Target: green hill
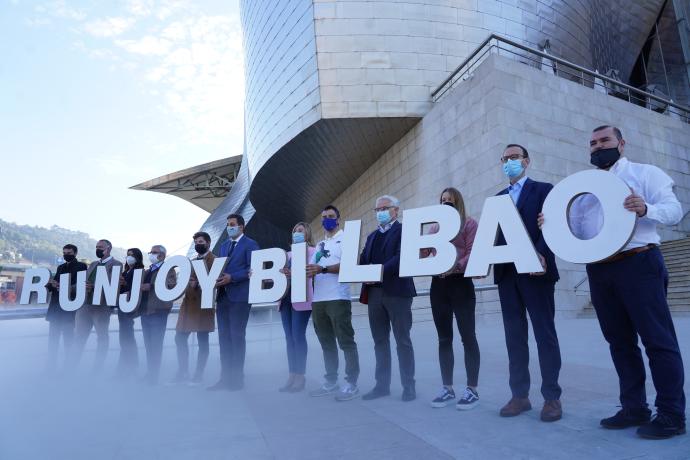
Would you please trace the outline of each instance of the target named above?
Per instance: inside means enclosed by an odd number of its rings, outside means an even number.
[[[11,223],[0,219],[0,264],[5,263],[32,262],[38,265],[46,265],[55,266],[57,257],[62,256],[62,247],[69,243],[76,245],[79,249],[78,259],[96,260],[95,251],[96,240],[92,238],[86,233],[62,228],[54,225],[48,228]],[[124,260],[127,250],[120,248],[113,248],[112,255],[119,260]]]

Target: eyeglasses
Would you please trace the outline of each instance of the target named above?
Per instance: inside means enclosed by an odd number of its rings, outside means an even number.
[[[158,255],[161,253],[159,252],[152,252],[154,251],[147,253],[150,255],[154,254],[152,255]]]
[[[519,154],[512,154],[514,155],[505,156],[501,157],[500,160],[501,163],[505,163],[510,160],[518,160],[524,158],[524,156]]]
[[[396,208],[395,206],[381,206],[383,207],[378,207],[373,209],[374,212],[388,211],[388,210]]]

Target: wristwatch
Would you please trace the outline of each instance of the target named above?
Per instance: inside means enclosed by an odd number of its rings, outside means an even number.
[[[327,274],[328,272],[328,267],[325,266],[321,268],[321,274]]]

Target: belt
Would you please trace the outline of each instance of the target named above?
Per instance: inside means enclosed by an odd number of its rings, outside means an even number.
[[[656,244],[648,244],[645,246],[639,247],[620,252],[609,257],[599,262],[600,263],[610,263],[617,262],[624,259],[637,254],[647,251],[656,247]]]

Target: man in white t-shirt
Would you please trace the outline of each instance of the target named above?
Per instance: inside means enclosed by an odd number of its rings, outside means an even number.
[[[343,232],[339,229],[340,213],[336,207],[329,205],[322,212],[322,224],[326,236],[317,246],[316,251],[307,267],[307,277],[314,277],[314,290],[312,308],[312,317],[316,333],[323,350],[326,373],[325,382],[321,387],[311,392],[311,396],[326,396],[336,393],[335,400],[344,401],[356,398],[359,394],[357,383],[360,369],[357,347],[354,337],[349,285],[337,282],[342,252],[341,243]],[[338,369],[339,363],[338,344],[344,353],[346,382],[338,392]]]

